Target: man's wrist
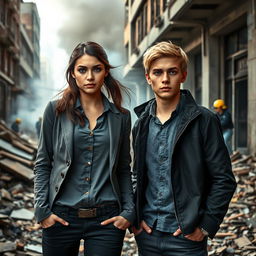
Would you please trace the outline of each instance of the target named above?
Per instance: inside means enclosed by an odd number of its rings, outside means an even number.
[[[208,236],[209,235],[208,230],[207,232],[204,228],[200,227],[201,232],[205,235],[203,236]]]

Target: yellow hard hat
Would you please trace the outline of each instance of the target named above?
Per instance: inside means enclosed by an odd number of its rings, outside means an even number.
[[[215,108],[221,108],[226,109],[227,108],[225,104],[224,100],[220,99],[218,99],[214,101],[213,106]]]
[[[22,120],[20,118],[16,118],[15,122],[17,123],[21,123]]]

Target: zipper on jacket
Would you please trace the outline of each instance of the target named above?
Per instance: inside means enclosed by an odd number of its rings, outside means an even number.
[[[183,129],[182,129],[174,143],[172,154],[172,158],[173,156],[174,149],[177,143],[177,142],[187,127],[200,113],[201,112],[197,111],[196,112],[183,127]],[[173,186],[173,179],[171,179],[172,188],[174,204],[174,210],[175,216],[177,220],[180,230],[182,231],[182,229],[183,229],[177,213],[177,211],[176,200],[174,191]],[[172,171],[171,173],[173,173]]]

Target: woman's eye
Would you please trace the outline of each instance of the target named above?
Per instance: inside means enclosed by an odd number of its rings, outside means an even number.
[[[101,67],[98,67],[94,68],[94,71],[97,72],[101,72],[102,70],[102,68]]]
[[[86,71],[86,69],[84,68],[79,68],[78,71],[80,73],[85,73]]]

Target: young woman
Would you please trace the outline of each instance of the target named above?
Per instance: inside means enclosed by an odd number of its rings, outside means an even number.
[[[112,76],[110,72],[111,66],[103,48],[95,42],[86,42],[78,45],[72,53],[66,73],[68,87],[64,90],[60,99],[48,103],[44,114],[35,168],[35,215],[38,222],[43,226],[43,254],[48,256],[65,255],[69,256],[78,254],[80,240],[84,238],[85,248],[85,255],[109,255],[114,256],[120,255],[126,228],[129,227],[134,218],[134,210],[133,197],[130,174],[130,113],[121,106],[122,100],[121,90],[125,88],[116,80]],[[113,103],[109,101],[102,91],[103,84]]]

